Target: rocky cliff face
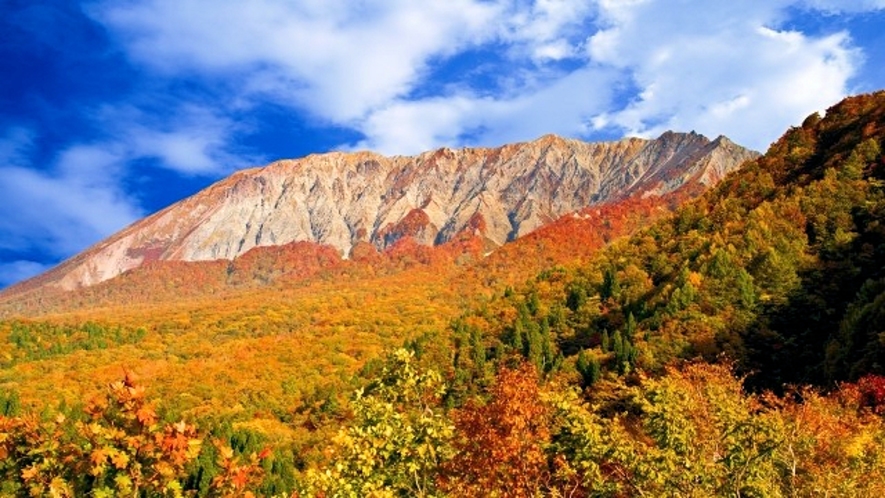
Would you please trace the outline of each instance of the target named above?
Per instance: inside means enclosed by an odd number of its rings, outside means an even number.
[[[711,141],[700,135],[667,132],[655,141],[633,138],[604,143],[589,143],[547,135],[533,142],[508,145],[498,148],[441,149],[410,157],[386,157],[367,152],[312,155],[301,159],[277,161],[265,167],[241,171],[190,197],[132,225],[38,278],[39,283],[68,289],[95,284],[153,260],[193,261],[236,258],[253,247],[280,245],[299,240],[331,245],[346,257],[357,242],[369,242],[381,251],[407,235],[424,244],[441,244],[463,230],[480,230],[489,245],[499,245],[521,236],[565,214],[590,205],[614,201],[637,195],[661,195],[693,182],[708,186],[756,154],[721,137]]]

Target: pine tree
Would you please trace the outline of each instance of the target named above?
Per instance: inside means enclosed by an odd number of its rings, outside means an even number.
[[[470,339],[471,355],[476,373],[480,377],[484,376],[486,361],[486,350],[482,338],[481,332],[477,329],[472,329],[470,333]]]
[[[616,270],[613,267],[609,266],[604,271],[602,286],[600,290],[600,296],[602,300],[610,299],[617,299],[621,292],[620,285]]]
[[[576,363],[576,369],[581,376],[582,380],[582,387],[589,387],[597,382],[601,375],[601,367],[599,362],[595,356],[588,355],[585,350],[582,349],[579,354]]]

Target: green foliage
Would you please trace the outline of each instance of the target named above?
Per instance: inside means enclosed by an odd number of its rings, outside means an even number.
[[[880,372],[885,370],[885,321],[885,278],[881,279],[867,280],[849,306],[839,328],[839,333],[828,349],[827,364],[830,376],[856,379],[869,372]]]
[[[773,451],[781,444],[776,429],[765,417],[755,417],[753,401],[742,396],[740,383],[720,370],[701,365],[687,368],[684,372],[671,371],[667,377],[649,382],[644,386],[640,402],[644,412],[643,423],[644,431],[657,443],[652,451],[659,462],[660,480],[658,484],[681,495],[692,496],[704,495],[751,496],[778,496],[777,484],[778,478],[777,469],[772,458]]]
[[[21,412],[21,400],[19,394],[15,391],[8,391],[4,389],[0,389],[0,416],[11,417],[19,415]]]
[[[572,312],[576,312],[587,302],[587,293],[585,285],[579,282],[572,282],[568,287],[567,292],[566,305]]]
[[[827,399],[811,391],[802,392],[803,402],[769,396],[762,399],[742,393],[740,382],[725,367],[696,364],[669,370],[663,377],[647,380],[634,387],[619,385],[604,387],[606,396],[630,405],[632,412],[607,416],[600,406],[587,405],[572,391],[553,390],[543,397],[552,406],[550,455],[554,465],[551,495],[574,493],[581,496],[722,496],[874,496],[885,490],[885,474],[879,466],[885,456],[874,446],[885,438],[885,423],[857,412],[858,398],[855,386],[846,386],[837,394]]]
[[[611,245],[584,267],[557,277],[556,283],[538,278],[519,290],[512,290],[500,307],[513,306],[517,313],[499,313],[501,340],[544,371],[550,370],[542,352],[544,340],[538,327],[543,316],[522,310],[520,295],[536,310],[562,310],[556,326],[549,329],[551,349],[574,356],[584,349],[596,349],[606,368],[623,376],[639,368],[657,372],[674,359],[704,358],[711,361],[723,354],[735,360],[752,388],[781,390],[786,383],[826,384],[871,373],[885,373],[885,339],[881,337],[879,293],[873,291],[874,283],[885,278],[885,159],[881,153],[885,139],[885,92],[845,100],[818,119],[809,119],[799,128],[792,129],[764,156],[744,166],[700,198],[678,208],[674,215]]]
[[[303,468],[303,463],[294,449],[285,444],[273,445],[266,435],[241,424],[234,424],[224,421],[212,426],[205,438],[202,450],[190,467],[188,475],[183,484],[185,489],[194,496],[200,497],[207,496],[232,495],[237,496],[254,491],[260,496],[289,495],[295,488],[296,472]]]
[[[613,346],[612,350],[614,354],[613,361],[617,372],[622,375],[628,373],[635,364],[638,354],[637,348],[631,343],[629,339],[623,336],[620,331],[615,331],[613,338]]]
[[[144,338],[146,331],[142,328],[127,329],[120,326],[108,326],[89,321],[76,325],[61,325],[45,322],[12,320],[0,323],[0,337],[5,336],[9,347],[5,352],[5,358],[0,355],[0,366],[7,367],[22,361],[43,359],[66,354],[79,350],[105,349],[126,344],[136,344]]]
[[[332,460],[326,468],[308,471],[306,493],[336,496],[432,496],[437,495],[435,478],[438,466],[452,455],[450,443],[454,429],[440,410],[439,401],[445,391],[441,376],[433,371],[418,372],[413,364],[413,354],[400,348],[389,357],[378,379],[366,388],[358,391],[352,405],[354,420],[351,426],[340,431],[333,442]]]
[[[581,350],[577,357],[575,365],[576,369],[581,376],[581,383],[582,387],[591,387],[601,378],[601,365],[598,359],[594,356],[589,355],[585,350]]]
[[[599,292],[600,298],[604,300],[611,299],[617,300],[621,292],[620,284],[616,270],[612,267],[606,267],[603,272],[603,281]]]

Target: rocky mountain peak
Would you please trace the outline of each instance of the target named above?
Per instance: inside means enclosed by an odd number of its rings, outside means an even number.
[[[369,244],[381,251],[407,236],[423,244],[439,244],[479,225],[487,245],[496,246],[526,234],[563,215],[591,205],[615,201],[635,195],[662,195],[693,183],[709,185],[757,154],[720,137],[712,141],[698,134],[667,132],[655,140],[631,138],[611,142],[589,143],[548,134],[533,141],[492,148],[437,149],[414,156],[387,157],[371,152],[313,154],[299,159],[277,161],[264,167],[242,170],[200,192],[138,222],[38,278],[40,283],[69,289],[95,284],[151,261],[199,261],[237,258],[253,248],[302,241],[330,245],[347,258],[355,246]]]

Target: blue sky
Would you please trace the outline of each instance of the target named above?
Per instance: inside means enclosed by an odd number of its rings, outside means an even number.
[[[86,1],[6,0],[0,8],[0,287],[35,275],[144,216],[193,193],[240,168],[331,150],[373,149],[386,154],[410,154],[442,146],[485,146],[532,139],[549,132],[595,141],[658,134],[668,129],[700,132],[712,138],[721,134],[760,151],[811,112],[823,110],[844,96],[885,88],[885,0],[297,0],[92,0]]]

